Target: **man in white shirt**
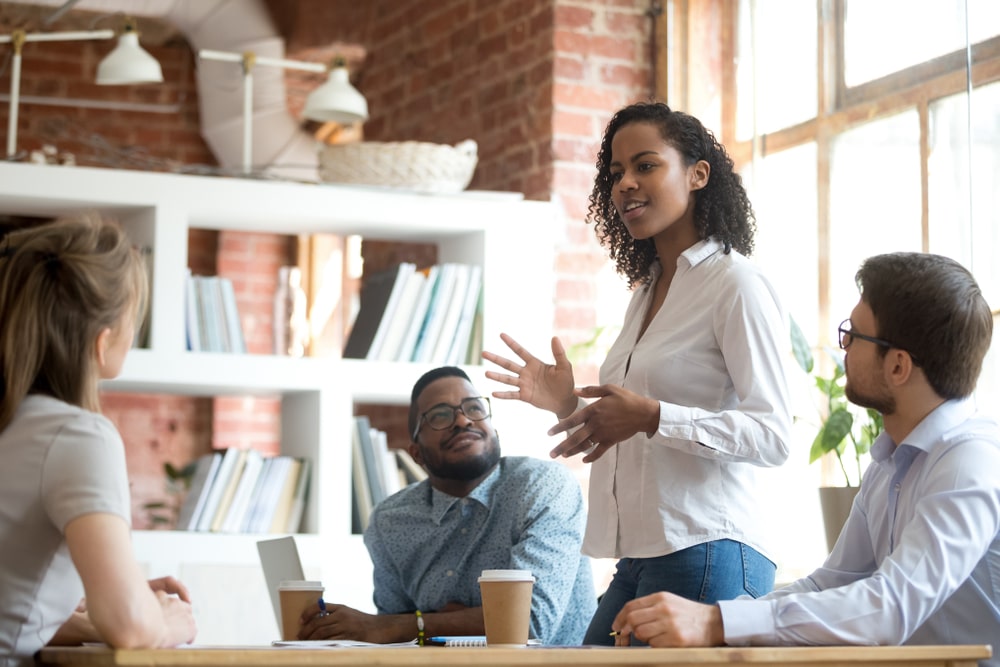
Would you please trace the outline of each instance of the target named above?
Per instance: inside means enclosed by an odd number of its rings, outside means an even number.
[[[613,623],[618,645],[628,645],[632,635],[652,646],[898,644],[986,644],[1000,639],[1000,450],[1000,425],[977,413],[971,399],[993,331],[991,312],[971,274],[952,259],[923,253],[894,253],[866,259],[856,276],[862,299],[840,328],[840,346],[845,350],[846,396],[854,403],[883,413],[885,430],[872,446],[872,459],[846,525],[825,564],[806,578],[758,599],[740,598],[708,606],[662,592],[627,603]],[[981,664],[1000,667],[1000,656]]]

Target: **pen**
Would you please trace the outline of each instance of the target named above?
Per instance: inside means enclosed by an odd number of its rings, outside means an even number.
[[[320,610],[318,616],[323,617],[327,616],[328,612],[326,608],[326,604],[323,598],[321,596],[318,600],[318,606]]]

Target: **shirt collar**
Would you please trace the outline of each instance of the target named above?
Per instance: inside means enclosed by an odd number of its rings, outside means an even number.
[[[900,445],[907,445],[926,452],[941,440],[943,436],[957,426],[970,418],[976,411],[974,401],[970,399],[956,399],[946,401],[929,413],[904,439]],[[887,432],[883,431],[873,444],[871,451],[873,459],[880,461],[887,460],[897,447]]]
[[[717,252],[723,249],[724,245],[713,236],[698,242],[680,254],[677,261],[679,266],[682,261],[686,262],[689,268],[695,266],[712,256]],[[645,286],[648,290],[651,285],[655,283],[662,271],[662,268],[658,262],[652,262],[650,266],[649,273],[650,278]]]
[[[463,498],[452,496],[435,488],[431,487],[431,519],[439,526],[450,509]],[[492,472],[474,489],[465,497],[471,500],[488,507],[492,491],[499,481],[502,458],[501,463],[495,466]]]
[[[717,252],[723,249],[723,243],[714,237],[710,237],[695,244],[679,255],[686,260],[690,266],[695,266],[707,259]]]

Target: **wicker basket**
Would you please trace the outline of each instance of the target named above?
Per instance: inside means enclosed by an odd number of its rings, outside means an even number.
[[[467,139],[454,146],[424,142],[364,142],[328,145],[320,152],[319,167],[320,178],[327,182],[374,185],[402,188],[426,192],[453,193],[462,191],[471,181],[477,161],[477,143]]]

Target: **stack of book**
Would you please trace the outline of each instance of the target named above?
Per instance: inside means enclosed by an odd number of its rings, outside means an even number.
[[[352,533],[363,533],[368,524],[371,511],[380,502],[409,484],[423,480],[427,477],[426,471],[416,463],[406,450],[388,448],[386,433],[371,426],[369,418],[363,415],[354,417],[354,429],[352,443],[352,483],[354,495],[352,513]]]
[[[236,301],[233,285],[230,279],[217,276],[201,276],[191,275],[189,270],[186,280],[186,328],[188,349],[192,351],[243,353],[247,351]]]
[[[419,270],[411,263],[402,263],[392,268],[376,273],[366,278],[361,294],[360,307],[343,352],[345,358],[455,365],[478,361],[482,309],[482,266],[447,263]]]
[[[295,533],[299,531],[308,495],[311,463],[308,459],[280,455],[266,458],[255,450],[231,448],[206,454],[198,460],[188,493],[180,509],[177,530],[264,534],[269,533]]]

